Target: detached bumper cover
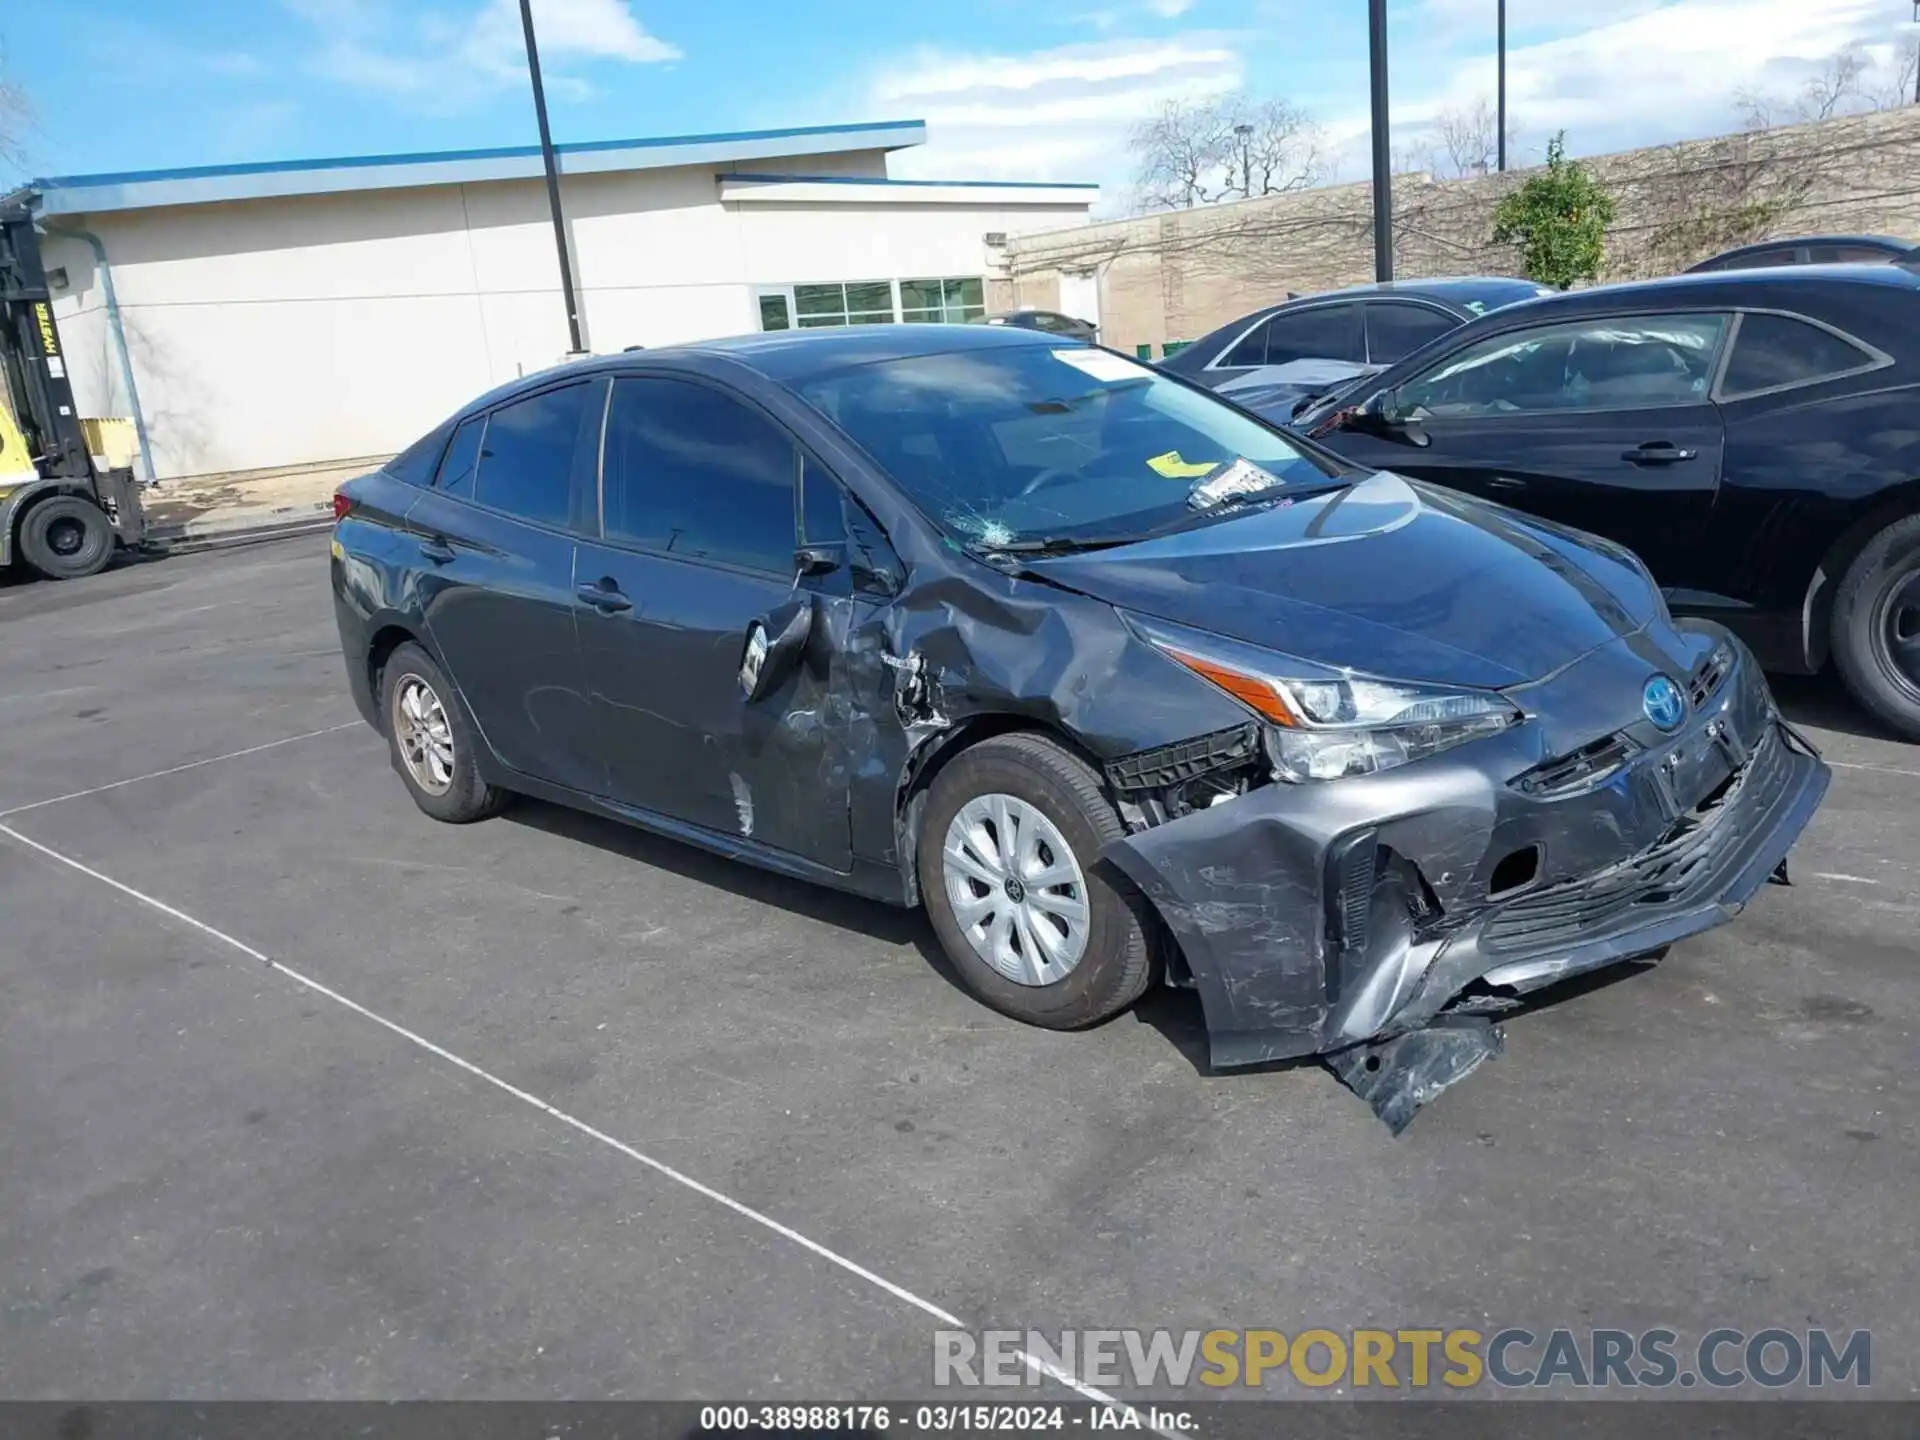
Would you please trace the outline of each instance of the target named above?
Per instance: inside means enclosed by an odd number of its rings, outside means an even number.
[[[1637,698],[1649,664],[1643,647],[1625,642],[1598,651],[1523,697],[1532,720],[1507,734],[1380,775],[1319,785],[1274,785],[1119,840],[1106,853],[1152,900],[1178,939],[1202,1000],[1216,1066],[1229,1067],[1344,1049],[1422,1028],[1474,982],[1517,994],[1580,972],[1647,953],[1732,919],[1777,868],[1816,810],[1831,776],[1815,752],[1780,720],[1749,656],[1697,703],[1678,735],[1662,735],[1638,719],[1596,724],[1605,696]],[[1620,734],[1632,758],[1583,787],[1538,794],[1526,783],[1546,761],[1606,734]],[[1487,894],[1500,859],[1530,849],[1538,862],[1533,880],[1496,900]]]

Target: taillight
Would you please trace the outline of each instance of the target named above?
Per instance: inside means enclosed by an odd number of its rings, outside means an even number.
[[[344,492],[336,492],[333,498],[333,515],[336,522],[345,518],[353,508],[353,500]]]

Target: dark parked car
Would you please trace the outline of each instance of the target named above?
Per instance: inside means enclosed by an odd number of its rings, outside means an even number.
[[[1778,716],[1747,652],[1719,626],[1673,626],[1645,570],[1621,548],[1345,463],[1178,380],[1116,354],[1009,327],[893,326],[764,335],[582,362],[500,388],[340,495],[331,574],[351,690],[420,808],[443,821],[473,821],[521,791],[646,827],[779,871],[902,905],[923,904],[959,975],[986,1002],[1040,1026],[1081,1027],[1126,1007],[1159,975],[1197,987],[1219,1065],[1322,1052],[1393,1124],[1496,1046],[1484,1017],[1444,1011],[1650,951],[1726,920],[1777,869],[1823,793],[1828,772]]]
[[[995,326],[1009,326],[1039,331],[1092,344],[1098,337],[1098,327],[1093,323],[1081,318],[1053,311],[1030,308],[984,317],[975,322]]]
[[[1472,277],[1362,285],[1299,298],[1258,310],[1214,331],[1162,361],[1160,367],[1228,395],[1235,402],[1285,420],[1297,401],[1330,393],[1398,361],[1463,324],[1494,309],[1555,292],[1534,282],[1500,277]]]
[[[1920,739],[1920,275],[1899,266],[1861,265],[1715,273],[1582,291],[1491,315],[1379,378],[1349,404],[1303,413],[1299,423],[1363,465],[1395,469],[1606,536],[1632,548],[1651,566],[1675,611],[1718,619],[1740,634],[1770,669],[1810,674],[1832,658],[1854,696],[1891,728]]]
[[[1732,249],[1691,266],[1685,274],[1794,265],[1842,263],[1920,263],[1920,250],[1912,241],[1886,236],[1837,235],[1763,241]]]

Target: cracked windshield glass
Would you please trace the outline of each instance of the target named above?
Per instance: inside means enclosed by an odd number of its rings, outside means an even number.
[[[804,395],[852,435],[950,534],[987,549],[1048,541],[1096,543],[1141,536],[1241,497],[1317,488],[1339,473],[1265,425],[1208,396],[1116,354],[1092,349],[1020,347],[928,355],[837,370],[802,387]]]

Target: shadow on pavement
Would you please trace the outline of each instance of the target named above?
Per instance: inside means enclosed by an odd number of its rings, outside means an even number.
[[[1829,671],[1816,676],[1774,675],[1768,679],[1781,711],[1790,722],[1805,727],[1815,727],[1861,738],[1905,744],[1905,739],[1881,725],[1854,702],[1836,677]]]

